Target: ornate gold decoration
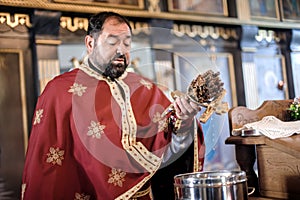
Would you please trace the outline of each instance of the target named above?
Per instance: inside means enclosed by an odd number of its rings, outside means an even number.
[[[87,31],[88,27],[88,19],[86,18],[76,18],[78,17],[73,18],[69,17],[64,17],[64,16],[60,18],[60,27],[64,29],[66,29],[72,32],[75,32],[79,30],[83,30]],[[140,22],[134,22],[130,21],[130,24],[133,30],[132,31],[134,35],[136,35],[140,33],[150,34],[149,27],[148,23]]]
[[[269,43],[273,42],[271,41],[279,42],[281,39],[277,36],[275,31],[269,30],[264,30],[260,29],[260,31],[259,29],[257,35],[255,35],[255,37],[256,41],[260,42],[264,40],[268,42]]]
[[[179,24],[174,24],[173,27],[173,31],[175,35],[179,37],[184,37],[182,36],[186,35],[193,38],[194,37],[198,36],[204,39],[210,36],[213,39],[219,39],[220,37],[226,40],[230,39],[228,38],[238,39],[238,36],[235,29],[225,28],[221,27],[207,26],[195,25]]]
[[[14,28],[19,25],[23,26],[25,25],[26,27],[30,27],[33,25],[31,25],[29,16],[25,14],[14,14],[12,17],[10,13],[0,13],[0,24],[1,24],[5,23],[12,28]]]
[[[70,4],[84,6],[104,7],[111,7],[127,9],[144,9],[144,0],[131,1],[129,0],[124,1],[116,0],[103,0],[99,1],[89,0],[51,0],[52,3],[66,4]]]
[[[71,17],[61,17],[60,20],[60,26],[65,29],[70,30],[68,31],[74,32],[78,30],[82,30],[82,29],[86,31],[88,28],[88,19],[84,18],[80,18],[76,17],[72,19]]]
[[[149,4],[148,11],[151,12],[160,12],[161,10],[159,5],[160,1],[161,0],[148,0]]]
[[[208,122],[207,121],[214,112],[220,115],[225,113],[228,112],[229,108],[228,104],[227,102],[223,102],[222,100],[224,97],[226,93],[226,90],[223,90],[220,96],[209,104],[208,105],[206,109],[202,115],[201,115],[199,120],[204,123]]]
[[[214,112],[220,115],[225,113],[229,110],[227,102],[222,102],[223,99],[227,91],[223,87],[223,83],[220,78],[220,72],[214,72],[211,70],[209,70],[204,73],[199,75],[194,79],[193,79],[188,88],[186,93],[176,90],[171,92],[171,95],[174,100],[179,97],[183,96],[189,100],[192,101],[202,107],[206,108],[205,112],[201,115],[199,120],[204,123],[208,122],[207,121]],[[167,113],[174,111],[174,107],[172,103],[167,109],[163,112],[162,117],[166,116]],[[176,120],[175,127],[180,128],[180,120],[178,125]]]
[[[134,22],[130,21],[130,24],[133,30],[132,29],[132,33],[135,35],[138,35],[140,33],[144,33],[148,35],[150,34],[149,24],[148,23],[138,22]]]
[[[144,0],[139,0],[139,5],[131,7],[124,5],[106,3],[102,3],[88,2],[84,0],[79,1],[67,0],[0,0],[0,5],[6,6],[41,9],[60,11],[64,12],[83,13],[98,13],[96,12],[111,10],[119,13],[125,16],[135,17],[152,18],[156,18],[186,21],[197,22],[202,22],[224,24],[236,25],[240,25],[247,24],[260,26],[264,27],[283,28],[300,29],[300,23],[275,22],[272,20],[258,20],[250,21],[250,13],[245,8],[250,7],[241,0],[237,2],[238,11],[238,17],[224,17],[201,15],[197,15],[194,13],[186,14],[185,12],[184,14],[173,12],[162,11],[155,10],[155,12],[150,12],[144,4]],[[155,4],[150,9],[156,8],[156,0],[148,0],[148,4],[153,3]],[[225,7],[224,10],[228,10]]]

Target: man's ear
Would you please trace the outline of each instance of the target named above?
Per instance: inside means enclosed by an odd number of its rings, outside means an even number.
[[[93,50],[94,46],[94,38],[92,36],[88,35],[86,36],[85,37],[85,43],[88,53],[89,53]]]

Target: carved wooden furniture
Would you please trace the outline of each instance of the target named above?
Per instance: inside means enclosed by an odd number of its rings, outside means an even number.
[[[290,137],[277,139],[270,139],[264,136],[255,136],[249,137],[235,136],[231,136],[224,142],[227,144],[234,144],[236,148],[236,158],[241,170],[246,171],[248,180],[248,186],[257,188],[254,196],[261,197],[272,199],[278,198],[281,199],[300,199],[300,192],[299,188],[300,184],[300,135],[294,135]],[[228,114],[229,116],[230,130],[240,128],[245,124],[260,120],[265,116],[272,115],[282,120],[286,120],[287,109],[292,100],[275,100],[273,101],[265,101],[257,110],[251,110],[242,106],[231,108]],[[258,177],[253,168],[255,161],[257,161]]]

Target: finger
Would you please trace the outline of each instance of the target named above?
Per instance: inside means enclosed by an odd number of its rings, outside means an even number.
[[[184,104],[184,110],[187,112],[184,112],[184,114],[189,115],[194,113],[195,112],[195,108],[197,109],[194,102],[190,101],[188,97],[183,98],[181,100],[183,106]]]
[[[173,102],[175,112],[177,116],[181,115],[182,113],[180,104],[182,103],[179,101],[179,98],[175,98],[177,99]]]
[[[200,105],[196,103],[191,101],[190,104],[194,111],[198,112],[201,111],[201,106]]]
[[[179,119],[184,120],[188,119],[189,117],[188,111],[186,109],[184,105],[184,102],[182,101],[182,97],[178,98],[174,101],[173,105],[174,103],[174,108],[176,115]]]
[[[183,106],[181,107],[180,108],[181,112],[186,115],[190,117],[193,116],[199,112],[199,104],[196,103],[192,101],[191,102],[188,96],[184,96],[186,97],[181,97],[180,99],[180,103],[179,105]]]

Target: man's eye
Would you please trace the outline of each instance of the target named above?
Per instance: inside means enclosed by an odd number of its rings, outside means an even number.
[[[130,46],[131,44],[131,39],[127,39],[125,40],[124,41],[124,45],[126,46]]]
[[[113,38],[107,40],[108,42],[108,44],[113,45],[117,44],[118,40]]]

